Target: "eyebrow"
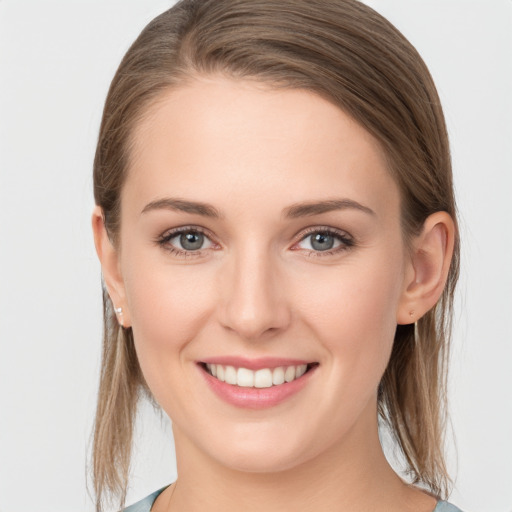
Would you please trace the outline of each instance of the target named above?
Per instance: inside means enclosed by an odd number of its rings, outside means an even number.
[[[164,209],[176,211],[180,211],[218,219],[222,218],[221,213],[213,206],[209,204],[201,202],[190,201],[177,198],[165,198],[156,200],[149,203],[144,207],[141,213],[142,214],[155,210]]]
[[[285,218],[298,218],[307,216],[311,216],[337,210],[355,209],[371,215],[376,215],[374,211],[368,207],[361,204],[353,200],[344,198],[345,199],[333,199],[315,202],[304,202],[294,204],[284,209],[283,213]]]
[[[339,210],[355,209],[370,215],[376,215],[372,209],[353,200],[344,198],[345,199],[332,199],[320,201],[305,202],[295,203],[283,210],[283,218],[292,219],[316,215],[328,212]],[[177,198],[162,198],[149,203],[142,209],[141,215],[150,211],[164,209],[189,213],[211,218],[220,219],[224,217],[218,209],[207,203],[185,200]]]

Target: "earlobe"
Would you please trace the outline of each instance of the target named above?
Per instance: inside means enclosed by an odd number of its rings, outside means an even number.
[[[96,205],[93,211],[92,218],[92,225],[95,247],[101,265],[103,278],[109,295],[112,301],[119,323],[124,327],[130,327],[130,320],[128,308],[126,302],[125,288],[120,268],[119,255],[118,251],[110,239],[106,230],[104,223],[104,217],[101,207]]]
[[[448,274],[452,257],[456,232],[455,224],[451,216],[446,212],[436,212],[428,217],[425,222],[421,233],[414,239],[411,254],[410,265],[397,315],[397,324],[410,324],[415,322],[430,310],[438,301],[444,289]]]

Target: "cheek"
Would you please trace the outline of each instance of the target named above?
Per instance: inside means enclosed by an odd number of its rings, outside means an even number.
[[[308,289],[308,302],[303,302],[301,306],[303,317],[329,354],[336,374],[358,380],[368,377],[377,384],[388,362],[396,329],[396,315],[401,289],[400,283],[401,267],[395,263],[401,260],[388,258],[390,265],[385,265],[386,258],[371,261],[362,259],[355,264],[341,267],[325,278],[312,276],[302,284],[303,290]],[[297,296],[305,296],[304,292],[296,291]]]
[[[171,273],[165,273],[159,274],[153,271],[146,274],[142,273],[129,281],[127,288],[127,292],[134,331],[138,331],[141,339],[157,343],[172,344],[178,340],[186,340],[189,336],[189,331],[198,314],[197,291],[200,285],[189,279],[185,281]]]
[[[165,385],[162,381],[182,364],[182,356],[189,343],[194,340],[208,318],[212,292],[209,288],[210,281],[200,272],[192,272],[186,267],[159,265],[144,260],[144,254],[137,256],[137,265],[130,264],[129,272],[125,276],[127,300],[129,306],[136,349],[140,365],[148,385],[157,396],[159,386]]]

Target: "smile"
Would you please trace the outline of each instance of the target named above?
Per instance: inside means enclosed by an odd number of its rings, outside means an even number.
[[[309,365],[305,364],[298,365],[282,366],[274,368],[263,368],[255,371],[242,367],[237,368],[229,365],[213,364],[206,363],[205,368],[208,373],[220,381],[235,386],[247,388],[268,388],[292,382],[305,374]]]
[[[198,364],[207,385],[214,394],[228,404],[245,409],[261,409],[273,407],[297,394],[308,385],[319,366],[317,362],[309,363],[297,360],[273,359],[248,360],[236,357],[223,357],[222,361],[216,360],[204,361]]]

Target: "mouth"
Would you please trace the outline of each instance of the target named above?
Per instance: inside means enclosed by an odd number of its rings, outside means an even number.
[[[310,362],[306,360],[272,357],[248,358],[236,356],[219,356],[197,361],[197,366],[207,386],[218,398],[232,406],[244,409],[262,409],[271,408],[290,399],[294,396],[300,394],[301,390],[309,387],[319,366],[319,362]]]
[[[313,363],[290,365],[283,365],[275,367],[270,367],[253,370],[243,367],[237,367],[233,365],[227,365],[201,362],[200,365],[204,371],[217,380],[235,387],[246,388],[255,388],[259,389],[275,387],[289,384],[300,379],[306,374],[319,365],[315,362]]]

